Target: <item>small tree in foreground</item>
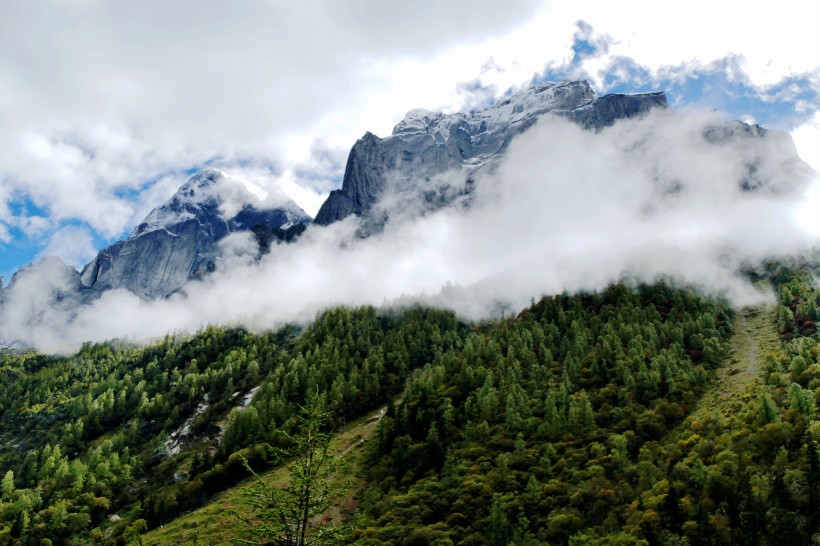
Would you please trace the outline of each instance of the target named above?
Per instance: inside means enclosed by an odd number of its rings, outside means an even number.
[[[311,394],[297,416],[296,432],[289,436],[292,445],[287,451],[269,447],[272,453],[283,460],[291,460],[285,466],[289,476],[289,482],[283,487],[263,480],[245,460],[245,466],[256,478],[255,483],[243,490],[242,494],[255,511],[254,516],[250,519],[237,515],[247,526],[246,530],[251,540],[241,540],[240,543],[253,544],[262,542],[284,546],[301,546],[334,544],[339,541],[340,530],[332,526],[329,521],[316,521],[319,516],[326,513],[332,505],[330,479],[337,469],[339,462],[330,450],[330,434],[323,430],[330,416],[321,397],[317,394]]]

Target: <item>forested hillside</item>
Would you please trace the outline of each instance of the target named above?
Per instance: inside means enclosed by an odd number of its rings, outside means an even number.
[[[267,461],[267,452],[254,442],[285,442],[281,432],[289,432],[297,403],[303,402],[306,390],[317,388],[326,395],[338,424],[379,406],[402,389],[409,370],[431,361],[436,352],[452,352],[465,329],[450,312],[423,310],[378,314],[373,308],[328,311],[301,334],[293,327],[259,337],[240,330],[209,328],[189,340],[180,341],[169,338],[158,346],[141,349],[107,344],[88,346],[70,358],[4,354],[0,371],[0,461],[4,482],[0,516],[0,542],[38,543],[44,539],[59,543],[112,542],[171,518],[245,476],[238,450],[258,468],[278,461]],[[243,400],[257,386],[253,404],[242,412]]]
[[[0,368],[0,544],[138,543],[140,534],[208,501],[214,494],[248,477],[240,454],[258,471],[281,464],[262,444],[287,448],[297,408],[308,392],[323,392],[335,429],[387,403],[387,411],[369,442],[360,470],[359,515],[345,542],[364,544],[666,544],[808,542],[817,531],[820,466],[813,421],[816,390],[820,385],[820,347],[815,326],[820,295],[810,273],[773,267],[764,273],[780,299],[776,309],[736,313],[724,303],[664,284],[634,287],[618,284],[599,293],[545,297],[516,316],[479,324],[463,323],[452,312],[415,308],[392,312],[366,308],[329,310],[304,330],[292,326],[262,336],[235,329],[209,328],[188,339],[168,338],[156,346],[138,348],[119,343],[89,345],[72,357],[4,354]],[[750,336],[767,327],[772,335],[764,342]]]
[[[659,515],[670,501],[669,485],[656,465],[666,459],[660,442],[691,412],[727,352],[731,326],[730,310],[694,295],[660,285],[631,291],[620,285],[595,295],[543,299],[516,318],[470,334],[460,353],[440,356],[432,365],[413,375],[400,406],[381,422],[367,475],[373,485],[364,495],[369,524],[353,535],[361,543],[558,544],[581,540],[580,531],[590,536],[614,534],[617,542],[662,532]]]
[[[382,421],[367,474],[372,486],[364,493],[366,521],[352,536],[360,544],[807,544],[818,538],[820,481],[815,402],[820,382],[820,347],[815,329],[820,293],[808,272],[779,269],[768,273],[780,301],[774,313],[746,309],[736,322],[743,327],[728,353],[728,311],[686,295],[656,287],[629,293],[615,287],[598,296],[548,299],[480,336],[472,335],[463,352],[413,375],[400,406]],[[777,343],[773,316],[784,343]]]

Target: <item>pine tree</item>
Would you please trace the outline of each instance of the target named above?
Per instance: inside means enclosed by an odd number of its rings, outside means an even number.
[[[256,482],[242,492],[245,498],[255,511],[253,518],[258,524],[241,516],[237,516],[247,524],[247,533],[252,538],[244,543],[270,543],[285,546],[300,546],[334,544],[338,542],[340,533],[326,522],[317,522],[316,518],[332,507],[330,479],[337,469],[339,462],[330,450],[330,434],[324,431],[330,415],[326,409],[324,399],[315,394],[309,396],[305,405],[300,408],[296,434],[290,436],[292,447],[283,453],[276,450],[276,455],[292,461],[285,465],[290,477],[289,483],[283,487],[262,480],[245,460],[245,467],[255,476]]]
[[[15,489],[14,482],[14,474],[12,470],[8,470],[4,476],[1,487],[2,495],[1,499],[5,502],[10,502]]]

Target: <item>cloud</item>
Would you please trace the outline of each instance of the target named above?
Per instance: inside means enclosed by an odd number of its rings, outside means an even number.
[[[795,215],[795,221],[805,232],[813,234],[816,239],[820,240],[820,214],[817,213],[820,211],[820,177],[814,181],[814,182],[807,190],[804,197],[803,203],[797,207]]]
[[[47,217],[35,215],[30,215],[26,216],[19,216],[15,218],[17,227],[29,238],[39,238],[52,228],[52,223]]]
[[[793,220],[795,209],[805,205],[804,194],[814,172],[796,158],[787,135],[770,133],[765,137],[751,137],[722,123],[715,113],[656,112],[644,119],[623,121],[595,135],[559,118],[543,119],[513,142],[497,171],[478,180],[471,204],[388,222],[383,232],[362,240],[356,236],[357,221],[354,217],[328,227],[312,226],[296,244],[275,246],[258,264],[250,259],[250,238],[241,235],[225,242],[226,260],[204,281],[191,283],[178,295],[148,303],[124,291],[111,291],[47,334],[33,329],[25,336],[43,348],[65,348],[84,340],[117,337],[144,339],[215,323],[243,324],[260,330],[290,321],[307,322],[327,306],[415,301],[451,307],[467,318],[486,318],[501,309],[518,310],[534,296],[586,289],[596,289],[621,278],[651,281],[665,276],[728,296],[740,305],[766,299],[738,275],[740,266],[767,258],[799,252],[818,242],[815,235]],[[13,306],[6,306],[3,324],[16,320]],[[743,191],[753,174],[759,189]],[[715,126],[725,139],[714,143]],[[396,200],[405,210],[411,202],[404,198]]]
[[[731,119],[741,119],[773,128],[790,130],[812,116],[820,106],[820,69],[816,65],[805,72],[783,73],[780,79],[762,84],[756,82],[745,57],[731,51],[707,62],[697,58],[689,58],[677,63],[654,65],[643,64],[634,58],[613,53],[619,42],[607,34],[600,34],[587,21],[577,21],[577,30],[572,39],[572,56],[549,61],[537,80],[585,79],[593,83],[600,93],[626,93],[661,90],[666,92],[672,106],[679,108],[718,109]]]
[[[146,181],[216,159],[236,163],[266,157],[273,164],[296,160],[285,141],[315,140],[316,127],[333,111],[348,110],[337,123],[349,125],[361,111],[356,107],[363,90],[389,80],[390,73],[378,78],[370,69],[373,64],[407,56],[432,55],[443,48],[506,31],[527,17],[538,3],[532,0],[514,0],[498,11],[491,2],[407,3],[395,1],[344,3],[316,0],[299,3],[241,1],[229,6],[214,0],[173,4],[152,0],[136,3],[46,1],[35,5],[22,0],[9,0],[0,7],[0,90],[0,177],[49,211],[54,221],[79,220],[109,239],[131,228],[131,202],[120,194],[144,187]]]
[[[787,0],[780,3],[726,1],[718,5],[704,0],[667,0],[651,4],[635,0],[615,4],[589,0],[555,2],[552,14],[555,18],[582,20],[614,37],[608,51],[612,56],[629,58],[653,71],[662,67],[695,61],[706,64],[729,55],[742,56],[745,69],[754,85],[765,86],[774,84],[790,74],[809,72],[818,68],[817,58],[806,44],[815,42],[816,22],[806,15],[814,11],[809,0]]]
[[[92,236],[86,228],[75,226],[65,226],[52,234],[46,246],[40,253],[40,257],[57,256],[67,263],[76,268],[80,269],[93,258],[97,253]]]
[[[815,112],[812,118],[792,131],[792,135],[799,153],[801,157],[812,166],[815,170],[820,171],[820,112]]]
[[[14,277],[10,285],[13,289],[4,292],[2,325],[3,341],[10,344],[17,342],[31,344],[34,339],[39,346],[53,350],[65,350],[67,341],[65,337],[66,327],[79,303],[76,294],[77,272],[54,257],[39,260],[32,265],[19,271]]]
[[[798,153],[816,172],[820,172],[820,113],[816,112],[813,117],[804,124],[796,128],[792,133]],[[804,202],[796,211],[796,221],[806,230],[820,238],[820,177],[817,177],[812,185],[807,189]]]
[[[299,184],[293,171],[289,169],[282,173],[276,173],[268,166],[227,166],[221,170],[230,178],[242,183],[246,189],[260,200],[254,204],[257,208],[271,209],[280,207],[292,200],[309,214],[314,217],[328,193],[315,191],[308,185]],[[242,193],[236,193],[232,211],[222,210],[226,217],[233,217],[245,202]],[[222,209],[231,201],[227,195],[223,195]]]
[[[151,209],[167,199],[194,169],[208,164],[229,172],[260,171],[271,185],[279,187],[314,215],[325,194],[338,186],[350,145],[367,130],[385,136],[406,111],[418,107],[451,111],[483,107],[508,90],[541,77],[589,75],[602,93],[666,89],[674,105],[719,108],[729,117],[748,119],[785,130],[801,127],[795,135],[802,154],[817,110],[820,82],[814,40],[813,4],[805,0],[788,0],[775,6],[752,2],[715,5],[687,0],[652,4],[634,0],[611,5],[594,0],[485,2],[310,1],[306,3],[237,2],[229,9],[215,0],[170,4],[156,0],[134,3],[82,0],[78,2],[8,0],[0,4],[0,221],[6,225],[6,238],[31,237],[30,245],[47,245],[53,230],[66,225],[84,226],[98,242],[110,243],[132,230]],[[10,203],[29,200],[41,220],[27,221]],[[5,271],[16,264],[0,261]]]

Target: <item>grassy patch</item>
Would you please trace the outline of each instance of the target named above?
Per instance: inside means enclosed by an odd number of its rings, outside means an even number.
[[[761,382],[762,364],[768,354],[780,352],[780,342],[774,321],[775,308],[765,307],[747,307],[737,312],[734,324],[734,332],[731,342],[731,353],[724,364],[717,372],[716,380],[711,388],[704,394],[697,407],[684,425],[693,419],[698,419],[704,414],[709,413],[727,416],[742,409],[745,405],[747,400],[754,395],[756,387]]]
[[[142,536],[144,546],[170,546],[230,544],[233,540],[240,538],[243,525],[231,512],[235,512],[245,517],[251,516],[251,509],[243,503],[242,490],[253,482],[248,480],[220,494],[207,504],[180,517]],[[372,435],[385,410],[382,408],[352,423],[333,438],[332,445],[337,457],[345,458],[337,478],[339,486],[345,481],[354,478],[363,453],[364,442]],[[332,511],[328,516],[334,521],[340,521],[347,512],[351,512],[355,508],[356,502],[354,495],[358,484],[355,483],[347,494],[337,500],[338,509]],[[288,480],[287,470],[282,466],[263,475],[262,479],[283,484]]]

